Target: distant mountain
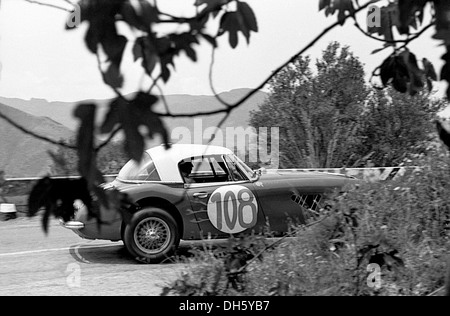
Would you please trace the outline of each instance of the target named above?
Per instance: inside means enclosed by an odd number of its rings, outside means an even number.
[[[83,103],[94,102],[97,106],[99,119],[104,117],[104,115],[108,109],[109,100],[85,100],[74,102],[51,102],[44,99],[37,99],[25,100],[14,98],[8,98],[0,97],[0,103],[4,104],[30,114],[37,116],[42,116],[50,118],[75,131],[78,125],[78,121],[73,116],[73,112],[77,104],[83,102]],[[205,111],[223,108],[224,106],[213,95],[193,95],[181,94],[179,95],[166,95],[165,99],[172,113],[187,113],[199,111]],[[223,126],[244,127],[248,127],[249,112],[257,108],[264,100],[267,96],[265,92],[259,91],[242,105],[233,111]],[[219,93],[219,97],[227,102],[235,102],[247,94],[251,89],[236,89],[228,92]],[[190,128],[193,123],[193,118],[166,119],[167,128],[171,129],[182,126]],[[205,127],[213,126],[221,120],[223,114],[218,115],[200,117]],[[166,110],[161,100],[154,108],[160,112],[164,112]]]
[[[0,102],[7,105],[36,116],[40,116],[47,117],[65,126],[76,132],[79,122],[73,116],[73,112],[77,104],[82,103],[94,102],[97,106],[97,115],[99,122],[108,110],[108,106],[111,100],[86,100],[75,102],[50,102],[43,99],[37,99],[25,100],[0,97]],[[208,132],[220,122],[225,114],[219,114],[208,116],[177,118],[165,118],[164,121],[169,132],[169,135],[173,136],[172,142],[182,141],[183,142],[207,143],[209,139]],[[167,95],[165,98],[171,113],[191,113],[201,111],[209,111],[224,108],[224,105],[219,102],[215,96],[207,95],[193,95],[181,94],[179,95]],[[224,146],[226,142],[225,138],[233,137],[232,133],[227,133],[227,127],[242,128],[247,128],[249,123],[249,114],[251,110],[255,110],[267,97],[266,93],[259,91],[240,106],[231,112],[228,118],[222,125],[221,131],[224,139]],[[249,89],[237,89],[219,94],[219,97],[223,100],[230,103],[238,101],[250,91]],[[165,112],[165,106],[161,100],[155,106],[155,110],[161,112]],[[152,142],[148,146],[156,145],[158,141]],[[183,135],[179,135],[181,131]]]
[[[0,170],[4,170],[6,178],[17,177],[31,177],[42,176],[48,173],[50,170],[52,162],[47,152],[49,150],[54,150],[58,147],[50,144],[26,134],[12,126],[0,118]],[[13,120],[19,124],[36,133],[56,140],[67,139],[73,136],[73,131],[59,123],[49,118],[43,117],[37,117],[0,103],[0,112]]]
[[[11,107],[35,116],[47,117],[63,125],[71,130],[76,131],[79,121],[73,116],[73,112],[78,102],[68,102],[48,101],[44,99],[39,99],[33,98],[30,100],[25,100],[14,98],[8,98],[0,97],[0,103],[7,105]],[[108,100],[83,100],[82,102],[94,102],[99,105],[99,113],[103,112]]]
[[[99,119],[103,118],[108,109],[109,100],[86,100],[75,102],[52,102],[42,99],[23,100],[15,98],[6,98],[0,97],[0,111],[11,117],[20,124],[53,139],[68,138],[74,135],[79,123],[73,116],[73,112],[77,104],[81,102],[94,102],[97,106]],[[46,151],[55,147],[44,142],[34,139],[11,126],[6,122],[0,119],[0,169],[5,169],[7,177],[39,176],[46,173],[51,162]],[[178,118],[164,118],[165,123],[173,142],[194,143],[207,143],[212,130],[224,117],[224,113],[210,116]],[[226,146],[227,139],[236,137],[235,133],[239,128],[246,129],[249,123],[250,111],[257,109],[259,105],[263,103],[267,96],[265,92],[259,91],[239,107],[233,110],[221,128],[214,143]],[[165,99],[172,113],[190,113],[200,111],[207,111],[224,108],[215,96],[182,94],[184,95],[166,95]],[[250,89],[237,89],[228,92],[220,93],[219,97],[229,103],[236,102],[248,93]],[[165,105],[160,100],[154,109],[160,112],[165,112]],[[158,143],[156,141],[148,144],[149,147]]]

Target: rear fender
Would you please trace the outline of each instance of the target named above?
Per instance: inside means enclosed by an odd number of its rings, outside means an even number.
[[[141,185],[131,187],[128,189],[122,191],[128,194],[132,201],[139,206],[137,211],[143,208],[152,206],[164,209],[172,215],[176,221],[179,228],[180,235],[182,239],[199,239],[200,235],[199,231],[200,229],[194,214],[191,208],[191,204],[183,186],[182,185],[174,186],[155,184]]]

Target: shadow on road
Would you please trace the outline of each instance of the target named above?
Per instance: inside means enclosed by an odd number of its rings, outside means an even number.
[[[115,242],[117,243],[105,244],[79,244],[71,246],[69,250],[70,255],[76,260],[83,263],[119,264],[141,264],[132,257],[128,252],[122,242]],[[184,262],[195,255],[195,251],[201,249],[208,249],[212,251],[223,248],[224,241],[222,240],[210,242],[194,241],[181,242],[174,256],[167,258],[158,264],[179,264]]]

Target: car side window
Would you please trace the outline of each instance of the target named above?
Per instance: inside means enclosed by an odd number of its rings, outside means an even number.
[[[133,160],[131,160],[123,167],[119,173],[118,178],[123,180],[134,181],[159,181],[161,180],[153,161],[149,155],[145,153],[142,160],[139,164]]]
[[[223,160],[221,156],[216,155],[207,156],[195,157],[182,160],[178,165],[181,174],[185,183],[199,183],[222,182],[232,181],[232,178],[226,164]]]

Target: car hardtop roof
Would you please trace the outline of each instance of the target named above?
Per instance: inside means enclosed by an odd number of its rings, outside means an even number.
[[[206,155],[225,155],[232,154],[232,151],[224,147],[212,145],[192,144],[171,144],[171,147],[167,149],[164,145],[157,146],[149,149],[146,151],[152,158],[154,160],[166,159],[170,157],[170,160],[174,161],[177,163],[182,160],[188,158]]]

